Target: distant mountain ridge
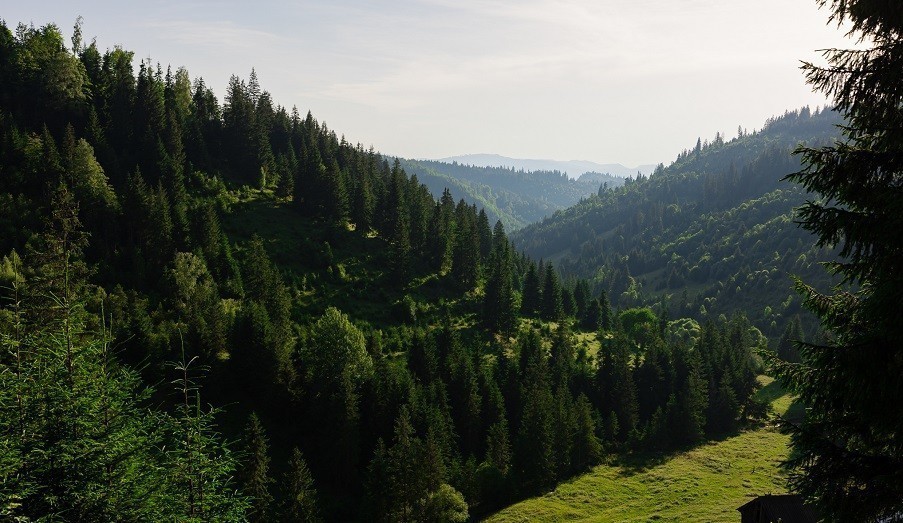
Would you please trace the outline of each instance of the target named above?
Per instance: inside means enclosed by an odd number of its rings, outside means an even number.
[[[577,178],[588,172],[605,173],[619,177],[635,177],[638,171],[646,176],[654,171],[656,165],[641,165],[634,168],[628,167],[621,164],[600,164],[595,162],[583,160],[572,160],[568,161],[541,159],[516,159],[494,154],[467,154],[443,158],[436,161],[447,163],[454,163],[484,167],[503,167],[533,171],[558,171],[566,174],[571,178]]]
[[[586,173],[578,179],[570,178],[561,171],[532,171],[507,167],[477,166],[469,164],[419,160],[401,160],[401,165],[407,173],[415,175],[419,182],[427,186],[434,197],[440,197],[447,187],[455,201],[463,198],[465,202],[484,208],[491,222],[500,220],[509,231],[515,230],[537,221],[597,193],[604,182],[610,188],[622,186],[627,178],[605,174]]]

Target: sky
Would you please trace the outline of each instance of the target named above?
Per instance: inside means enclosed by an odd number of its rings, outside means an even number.
[[[118,45],[151,62],[187,68],[192,78],[203,77],[221,101],[230,75],[247,78],[253,66],[262,86],[278,104],[311,113],[349,141],[389,154],[410,158],[439,158],[461,154],[494,153],[516,158],[583,160],[627,165],[668,163],[700,137],[711,140],[717,131],[732,138],[740,125],[750,131],[784,110],[825,105],[825,96],[811,91],[799,69],[800,60],[820,62],[818,49],[853,46],[815,0],[489,0],[311,1],[155,0],[140,2],[51,0],[39,2],[8,2],[0,12],[7,25],[56,23],[68,39],[77,16],[82,16],[85,40],[95,38],[101,51]]]

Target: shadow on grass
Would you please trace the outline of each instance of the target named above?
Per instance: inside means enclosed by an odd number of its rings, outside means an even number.
[[[785,421],[795,424],[799,424],[802,423],[805,413],[805,405],[797,399],[794,399],[785,413],[782,417]]]
[[[778,380],[775,380],[770,383],[762,387],[755,393],[755,397],[757,400],[766,402],[770,404],[772,403],[786,394],[785,390],[781,385]]]
[[[652,468],[658,467],[675,458],[690,451],[721,442],[736,437],[749,430],[754,430],[763,424],[759,422],[747,422],[734,430],[711,435],[698,443],[678,446],[667,450],[650,450],[618,454],[611,456],[607,462],[609,465],[618,466],[623,470],[618,474],[624,477],[628,477],[645,472]]]

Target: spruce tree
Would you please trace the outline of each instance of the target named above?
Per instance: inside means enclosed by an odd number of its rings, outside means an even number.
[[[705,415],[708,404],[708,392],[707,381],[702,370],[702,364],[698,351],[690,351],[683,347],[678,345],[674,350],[675,381],[674,392],[670,397],[666,406],[667,430],[667,439],[670,444],[681,446],[697,443],[703,439],[706,420]]]
[[[527,272],[524,278],[521,308],[521,315],[528,317],[535,317],[540,308],[540,299],[541,295],[540,278],[536,266],[531,261],[528,266]]]
[[[575,417],[576,425],[573,437],[571,464],[574,471],[580,471],[599,462],[602,457],[602,446],[596,434],[597,428],[591,404],[585,394],[580,393],[575,404]]]
[[[515,449],[515,461],[518,480],[528,492],[549,487],[556,477],[555,457],[554,411],[554,401],[549,383],[547,358],[539,337],[535,331],[529,330],[521,335],[519,346],[520,352],[519,359],[522,409],[519,415],[520,422]]]
[[[243,493],[250,498],[251,504],[247,512],[248,522],[265,522],[270,521],[272,516],[271,507],[273,499],[270,489],[273,480],[269,474],[270,459],[268,453],[268,442],[264,430],[256,413],[251,413],[244,434],[244,454],[242,466],[239,470],[239,479],[242,485]]]
[[[470,290],[476,284],[479,273],[480,239],[475,218],[470,207],[461,199],[456,209],[456,232],[452,256],[452,276],[455,282],[464,290]]]
[[[564,315],[564,311],[562,299],[562,291],[557,274],[550,262],[546,267],[543,285],[541,304],[541,315],[544,320],[549,321],[558,321],[562,319]]]
[[[356,230],[363,235],[369,234],[370,230],[374,225],[374,219],[375,197],[373,190],[371,179],[372,174],[368,171],[360,173],[353,194],[354,205],[351,210],[352,214],[351,216],[356,226]]]
[[[815,234],[817,246],[837,246],[842,260],[829,265],[829,271],[839,275],[848,288],[827,296],[802,283],[796,284],[806,306],[817,315],[830,335],[827,344],[800,344],[801,364],[773,362],[782,379],[809,409],[802,425],[784,424],[791,435],[793,454],[787,463],[791,488],[818,504],[831,519],[857,521],[900,517],[903,494],[903,361],[903,310],[900,306],[903,284],[900,262],[903,256],[903,199],[899,194],[903,172],[903,92],[900,88],[900,72],[903,68],[903,19],[898,3],[860,0],[819,0],[820,6],[829,6],[832,21],[851,24],[850,35],[866,45],[854,50],[830,49],[823,53],[829,64],[823,67],[809,63],[802,65],[811,86],[833,98],[835,109],[846,117],[842,139],[827,147],[801,148],[804,169],[787,177],[817,195],[797,212],[803,227]]]
[[[0,399],[4,400],[0,421],[0,515],[9,520],[57,520],[86,521],[179,519],[179,510],[167,501],[172,484],[159,449],[165,445],[159,426],[160,416],[141,406],[151,392],[141,386],[136,373],[118,363],[112,354],[108,321],[85,311],[85,300],[89,287],[81,252],[87,241],[77,217],[78,211],[67,189],[61,185],[54,193],[47,230],[36,238],[25,258],[30,270],[13,260],[13,302],[10,309],[11,325],[0,333]]]
[[[248,499],[238,493],[233,482],[237,466],[237,461],[231,450],[214,427],[214,419],[221,411],[211,407],[206,409],[202,407],[199,380],[208,369],[197,364],[197,358],[186,359],[183,348],[181,361],[170,364],[178,377],[172,381],[178,399],[174,415],[157,422],[163,426],[167,440],[164,465],[168,478],[167,504],[178,514],[177,520],[193,522],[218,521],[244,521],[251,505]]]
[[[603,315],[603,310],[599,299],[591,299],[588,304],[584,315],[582,318],[581,324],[584,329],[591,331],[598,331],[602,329]]]
[[[601,330],[611,330],[614,326],[614,321],[611,306],[606,292],[602,291],[599,298],[601,312],[600,319]]]
[[[799,316],[795,316],[787,325],[779,341],[776,353],[778,358],[784,361],[792,363],[800,363],[800,356],[796,344],[804,341]]]
[[[599,398],[600,411],[604,413],[608,412],[614,415],[614,419],[617,423],[618,430],[611,435],[620,442],[625,442],[632,431],[636,428],[638,417],[638,410],[636,390],[630,366],[630,355],[629,342],[623,333],[617,332],[614,337],[600,340],[602,344],[598,354],[600,360],[596,377],[596,381]]]
[[[493,237],[493,232],[489,225],[489,219],[484,209],[480,209],[477,222],[477,226],[479,237],[481,262],[485,264],[489,259],[494,244]]]
[[[513,263],[512,263],[510,246],[504,233],[504,228],[499,220],[495,226],[491,254],[488,262],[489,270],[485,287],[483,310],[483,321],[486,328],[493,332],[509,334],[514,330],[517,319],[514,291],[512,281]]]
[[[333,160],[325,171],[320,171],[322,178],[319,182],[323,191],[323,206],[324,218],[328,220],[332,224],[340,226],[344,225],[348,217],[348,193],[345,180],[345,174],[339,167],[337,162]]]
[[[285,492],[285,500],[281,520],[291,523],[316,523],[321,521],[317,503],[317,492],[314,486],[313,478],[301,451],[296,446],[292,451],[289,467],[283,481]]]

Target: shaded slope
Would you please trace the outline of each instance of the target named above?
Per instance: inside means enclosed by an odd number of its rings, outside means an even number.
[[[623,185],[624,178],[598,174],[578,180],[569,179],[566,174],[558,171],[527,171],[501,167],[483,167],[445,162],[404,160],[401,166],[409,173],[418,177],[418,181],[426,185],[435,197],[440,197],[444,189],[448,188],[455,199],[464,198],[467,202],[484,208],[492,222],[499,218],[509,230],[517,229],[550,215],[557,210],[566,208],[596,193],[603,183],[608,183],[609,188]]]
[[[800,167],[792,151],[800,142],[823,142],[836,135],[837,116],[832,112],[811,113],[806,109],[769,120],[761,131],[726,142],[720,139],[684,152],[668,168],[660,167],[651,177],[631,180],[622,188],[590,198],[535,225],[526,228],[513,237],[517,245],[536,258],[554,259],[565,275],[591,278],[598,289],[606,289],[614,304],[625,307],[649,300],[668,303],[672,316],[712,317],[742,309],[767,335],[778,335],[788,319],[802,310],[792,288],[791,273],[821,285],[829,283],[817,263],[833,256],[828,250],[815,248],[811,236],[793,223],[793,209],[808,197],[800,187],[780,180]]]

